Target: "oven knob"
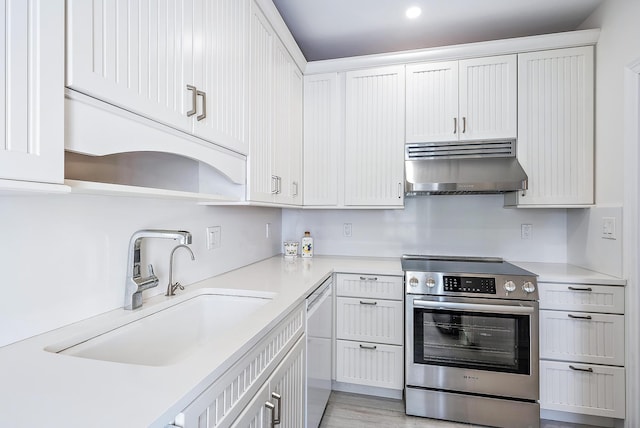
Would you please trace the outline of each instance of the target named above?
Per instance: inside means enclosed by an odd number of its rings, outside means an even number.
[[[428,278],[426,281],[426,283],[427,287],[432,288],[437,284],[433,278]]]
[[[414,277],[412,277],[409,281],[409,285],[412,287],[416,287],[419,283],[419,282],[418,278]]]
[[[511,292],[515,291],[516,287],[516,285],[513,281],[509,280],[504,283],[504,288],[507,292]]]
[[[522,288],[526,293],[532,293],[536,290],[536,286],[531,282],[529,281],[527,281],[523,283]]]

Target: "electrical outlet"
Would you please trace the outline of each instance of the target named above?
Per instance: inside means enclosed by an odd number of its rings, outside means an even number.
[[[343,226],[343,236],[346,237],[351,237],[352,235],[352,224],[350,223],[344,223]]]
[[[524,240],[530,240],[532,239],[533,225],[531,224],[521,224],[521,239]]]
[[[211,250],[212,249],[219,248],[221,245],[221,226],[213,226],[211,227],[207,227],[206,231],[207,241],[207,249]]]

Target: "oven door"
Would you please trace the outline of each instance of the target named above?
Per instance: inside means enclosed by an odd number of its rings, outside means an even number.
[[[531,400],[539,400],[538,368],[538,302],[415,295],[406,295],[406,384],[411,386]]]

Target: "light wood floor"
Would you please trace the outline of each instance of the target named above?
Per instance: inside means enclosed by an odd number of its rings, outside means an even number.
[[[320,428],[369,428],[374,427],[397,428],[473,428],[477,426],[467,424],[451,422],[408,416],[405,413],[403,401],[352,394],[334,391],[331,395],[321,423]],[[541,428],[587,428],[587,426],[551,421],[541,421]]]

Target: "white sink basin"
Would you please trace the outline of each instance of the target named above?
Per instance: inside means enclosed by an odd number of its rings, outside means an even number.
[[[255,311],[270,301],[270,298],[261,297],[213,294],[201,294],[172,306],[74,344],[62,350],[45,349],[51,352],[91,359],[150,366],[164,366],[173,364],[187,357],[197,348],[215,340],[236,324],[243,321]]]

